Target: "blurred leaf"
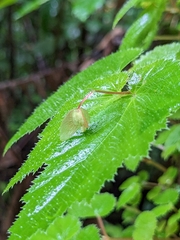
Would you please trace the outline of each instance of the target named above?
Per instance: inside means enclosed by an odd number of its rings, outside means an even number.
[[[143,0],[128,0],[128,2],[127,0],[123,6],[116,15],[113,23],[113,28],[117,25],[118,21],[120,21],[123,16],[127,13],[130,8],[135,7],[138,3],[142,1]]]
[[[134,223],[135,220],[138,215],[139,215],[140,211],[137,211],[135,208],[131,207],[133,208],[129,207],[126,207],[123,212],[122,215],[123,223],[124,225],[128,225]]]
[[[106,222],[105,223],[105,228],[108,235],[108,236],[116,238],[121,237],[122,230],[122,226],[121,225],[117,225]]]
[[[123,190],[129,187],[134,183],[138,183],[139,181],[139,176],[134,176],[130,177],[123,182],[120,186],[119,189],[122,190]]]
[[[105,1],[106,0],[93,0],[89,1],[79,0],[71,0],[72,4],[72,11],[73,13],[80,21],[85,22],[90,15],[96,10],[102,7]]]
[[[155,142],[155,145],[162,144],[164,143],[164,148],[165,148],[162,153],[162,156],[166,159],[171,155],[177,151],[179,151],[180,153],[180,124],[176,124],[178,125],[174,125],[168,130],[161,132]]]
[[[170,216],[167,222],[166,229],[165,228],[166,236],[168,237],[175,233],[176,233],[179,228],[180,213],[180,209],[178,212]]]
[[[115,205],[115,199],[113,195],[106,193],[102,193],[104,194],[97,194],[93,196],[93,197],[88,204],[88,202],[84,200],[81,202],[76,202],[72,204],[72,205],[68,211],[71,214],[77,217],[84,218],[94,217],[99,216],[103,217],[108,215],[113,209]]]
[[[166,5],[166,1],[164,0],[157,0],[153,5],[151,8],[147,8],[138,19],[132,25],[128,30],[124,38],[120,47],[121,51],[123,49],[127,49],[133,47],[140,47],[144,49],[145,50],[149,47],[153,40],[158,29],[158,23],[161,18],[163,12],[164,12]]]
[[[14,16],[15,20],[17,20],[22,17],[33,11],[37,9],[43,4],[51,0],[34,0],[32,1],[28,0],[27,2],[23,3],[23,5],[15,12]]]
[[[161,191],[161,187],[160,186],[156,186],[152,188],[147,194],[147,198],[148,200],[152,200],[156,198],[156,196],[158,196]]]
[[[3,8],[13,4],[14,3],[18,2],[16,1],[18,0],[1,0],[0,3],[0,8]]]
[[[170,203],[162,205],[161,205],[153,208],[152,211],[155,215],[157,217],[158,217],[162,216],[166,214],[173,209],[174,206]]]
[[[136,240],[152,240],[155,231],[156,225],[156,218],[153,212],[147,211],[143,211],[145,212],[140,213],[135,222],[135,229],[133,233],[133,239]]]
[[[126,204],[127,204],[139,194],[140,194],[140,184],[135,182],[133,183],[122,192],[119,198],[117,203],[117,207],[118,209],[122,207]]]
[[[173,222],[171,225],[169,224],[166,225],[165,231],[166,237],[172,236],[172,235],[176,233],[179,228],[179,223],[177,222]]]
[[[177,201],[179,197],[179,195],[176,189],[168,188],[170,189],[167,189],[163,191],[153,199],[153,202],[156,204],[161,204],[174,203],[174,205]]]
[[[159,183],[162,184],[171,185],[174,181],[177,176],[178,172],[177,168],[176,168],[172,166],[168,168],[164,174],[163,172],[163,174],[158,180]]]
[[[147,171],[143,170],[139,172],[138,171],[138,175],[139,177],[141,182],[147,181],[149,178],[149,173]]]
[[[131,238],[135,227],[133,226],[135,225],[131,225],[131,226],[126,227],[122,232],[120,237],[123,238]]]

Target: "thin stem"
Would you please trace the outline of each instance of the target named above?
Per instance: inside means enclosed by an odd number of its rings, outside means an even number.
[[[103,235],[107,237],[106,238],[110,239],[109,238],[109,237],[106,232],[103,222],[101,217],[97,217],[97,222],[100,228]]]
[[[110,94],[115,95],[113,94],[124,95],[131,94],[131,92],[129,91],[120,92],[110,91],[98,90],[94,90],[94,92],[102,93],[106,94]]]
[[[111,91],[97,90],[93,90],[89,92],[82,100],[78,106],[78,109],[81,108],[81,107],[86,100],[95,92],[107,94],[112,94],[112,95],[116,94],[121,95],[127,95],[132,93],[130,91],[118,92]]]
[[[86,100],[95,92],[93,91],[91,91],[83,98],[78,107],[78,109],[81,108],[81,107]]]
[[[166,172],[167,169],[162,165],[156,162],[152,161],[152,159],[144,158],[142,161],[157,168],[158,169],[163,172]]]
[[[160,40],[169,41],[179,41],[180,40],[180,36],[178,35],[171,36],[167,35],[160,35],[162,36],[157,36],[153,39],[156,41],[162,41]]]

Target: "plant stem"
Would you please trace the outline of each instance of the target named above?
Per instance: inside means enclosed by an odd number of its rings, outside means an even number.
[[[103,235],[106,236],[106,239],[109,239],[109,237],[106,232],[103,222],[101,217],[97,217],[97,222],[100,228]]]
[[[118,92],[111,91],[99,90],[93,90],[89,92],[82,100],[78,106],[78,109],[81,108],[81,107],[86,100],[95,92],[100,93],[109,94],[116,95],[114,94],[121,95],[127,95],[132,93],[130,91]]]
[[[164,172],[167,170],[164,166],[156,162],[152,161],[152,159],[144,158],[142,161],[146,163],[155,167],[161,171]]]

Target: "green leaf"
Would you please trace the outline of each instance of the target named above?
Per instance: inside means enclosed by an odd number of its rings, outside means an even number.
[[[126,33],[125,37],[123,39],[120,49],[127,49],[130,47],[140,47],[144,49],[145,50],[149,47],[153,40],[158,29],[158,23],[161,18],[162,14],[165,9],[166,5],[166,1],[164,0],[157,0],[156,3],[153,3],[152,7],[146,9],[138,19],[132,25],[128,30]]]
[[[139,172],[138,171],[138,175],[140,179],[140,182],[144,183],[143,182],[148,180],[149,178],[149,173],[147,171],[143,170]]]
[[[156,142],[156,144],[160,143],[161,142],[163,143],[164,141],[164,145],[165,149],[163,151],[162,156],[166,159],[171,155],[177,151],[179,151],[180,153],[180,123],[179,125],[175,125],[173,126],[168,130],[162,133],[161,133]]]
[[[49,1],[50,0],[32,0],[34,1],[29,1],[23,4],[22,7],[18,8],[20,9],[16,11],[14,15],[15,20],[17,20],[22,17],[33,11],[37,9],[43,4]]]
[[[161,187],[160,186],[156,186],[152,188],[147,194],[147,198],[148,200],[152,200],[156,198],[156,196],[158,196],[159,195],[161,191]]]
[[[166,214],[173,209],[174,205],[173,207],[173,204],[169,203],[167,204],[161,205],[153,208],[152,211],[155,215],[157,217],[158,217],[162,216]]]
[[[178,172],[177,168],[176,168],[172,166],[170,167],[166,170],[166,171],[158,180],[159,183],[162,184],[167,185],[171,185],[174,181],[177,176]]]
[[[84,200],[81,202],[77,202],[73,203],[69,210],[67,211],[71,214],[77,217],[84,218],[95,217],[99,216],[103,217],[108,215],[113,209],[115,205],[115,199],[113,195],[106,193],[102,194],[94,195],[92,199],[88,202]]]
[[[178,222],[180,219],[180,210],[178,210],[178,212],[169,217],[168,221],[168,225],[173,225],[173,223]]]
[[[134,223],[135,219],[136,219],[140,212],[141,211],[136,211],[138,210],[132,207],[130,207],[130,208],[126,206],[126,207],[123,212],[122,215],[123,223],[124,225],[128,225]]]
[[[70,110],[78,105],[79,101],[92,89],[97,88],[103,88],[104,86],[103,82],[108,78],[109,79],[109,83],[105,85],[105,90],[111,89],[115,86],[120,91],[123,86],[117,84],[117,80],[124,77],[119,72],[128,64],[133,60],[138,57],[141,52],[141,49],[131,49],[127,51],[120,51],[113,54],[105,58],[98,61],[87,69],[73,77],[71,80],[59,88],[59,90],[40,105],[28,119],[20,128],[18,132],[12,137],[6,146],[4,152],[6,152],[12,145],[14,143],[26,134],[31,132],[48,120],[58,113],[60,108],[64,110],[63,114],[66,114],[68,109]],[[123,85],[126,81],[126,79],[120,83]],[[111,85],[111,81],[116,83]]]
[[[93,0],[89,1],[79,0],[71,0],[72,4],[72,11],[73,13],[80,21],[85,22],[90,15],[96,10],[102,7],[105,1],[106,0]]]
[[[80,222],[74,216],[68,215],[67,216],[59,217],[56,218],[49,226],[45,232],[43,232],[39,230],[29,238],[27,239],[32,240],[45,239],[50,240],[54,240],[58,239],[69,240],[75,235],[79,232],[80,228]]]
[[[179,79],[180,71],[179,62],[167,60],[161,60],[153,63],[145,67],[137,69],[136,74],[142,76],[142,84],[134,88],[131,95],[120,97],[117,95],[100,97],[100,93],[88,100],[84,107],[89,113],[91,120],[89,129],[84,133],[77,133],[70,139],[60,143],[59,136],[59,127],[62,120],[66,113],[71,109],[75,108],[80,101],[90,89],[109,89],[113,87],[121,90],[126,83],[125,74],[120,73],[121,67],[127,59],[127,53],[121,53],[114,61],[112,55],[106,65],[100,63],[96,69],[93,64],[91,70],[98,70],[94,74],[97,78],[91,78],[93,74],[88,77],[87,71],[74,77],[74,80],[67,82],[61,89],[67,90],[58,99],[54,105],[56,114],[41,135],[41,139],[29,156],[29,158],[11,182],[8,187],[12,186],[15,182],[21,180],[28,173],[36,170],[44,163],[46,167],[42,173],[35,179],[32,186],[23,198],[25,204],[15,224],[10,229],[11,234],[10,239],[21,239],[21,235],[25,239],[31,236],[38,228],[42,230],[46,228],[53,221],[57,214],[62,215],[75,202],[85,199],[88,201],[93,197],[94,193],[98,192],[105,181],[113,179],[115,173],[120,165],[124,162],[128,168],[135,169],[143,156],[148,156],[149,147],[154,138],[155,133],[166,126],[166,119],[169,115],[172,108],[176,108],[179,103],[179,94],[180,90]],[[52,218],[44,217],[48,215]],[[22,223],[26,222],[26,226]]]
[[[135,61],[135,65],[133,69],[135,71],[137,64],[137,68],[140,64],[142,68],[145,66],[154,62],[158,60],[156,59],[174,60],[179,60],[176,57],[177,53],[180,52],[180,44],[178,43],[171,43],[173,44],[168,44],[160,46],[155,47],[153,51],[150,51],[143,55],[141,55],[141,57]]]
[[[90,225],[86,227],[82,229],[81,229],[77,235],[70,240],[85,240],[89,239],[96,240],[100,240],[100,236],[98,232],[98,230],[94,225]],[[64,240],[63,238],[62,240]]]
[[[144,211],[138,216],[135,222],[135,229],[133,233],[133,239],[136,240],[152,240],[155,231],[156,225],[156,218],[153,212],[148,211]]]
[[[116,15],[113,23],[113,28],[117,25],[118,21],[120,21],[123,16],[127,13],[130,8],[135,7],[138,3],[142,1],[143,0],[130,0],[126,2],[125,3],[123,6]]]
[[[174,203],[174,205],[177,201],[179,197],[178,191],[175,189],[170,188],[168,189],[167,189],[162,192],[153,199],[153,202],[156,204],[161,204]]]
[[[116,238],[121,237],[122,230],[122,226],[121,225],[117,225],[111,224],[107,222],[105,222],[105,229],[108,235],[108,236]]]
[[[135,182],[133,183],[122,192],[119,198],[117,203],[117,207],[118,209],[122,207],[126,204],[127,204],[133,199],[140,193],[140,184]]]
[[[168,223],[165,229],[166,238],[167,237],[171,236],[176,233],[179,228],[179,223],[178,222],[174,222],[174,223],[170,225]]]
[[[119,189],[122,190],[123,190],[131,186],[132,186],[132,184],[140,182],[139,181],[139,176],[133,176],[131,177],[130,177],[123,182],[120,186]]]
[[[13,4],[14,3],[18,2],[16,1],[18,0],[1,0],[0,4],[0,8],[3,8]]]

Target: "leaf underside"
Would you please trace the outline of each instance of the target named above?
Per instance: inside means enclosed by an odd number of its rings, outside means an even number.
[[[33,234],[38,229],[46,229],[50,223],[54,220],[57,212],[61,216],[75,201],[89,200],[93,197],[94,193],[99,191],[105,180],[112,180],[118,167],[124,163],[129,169],[134,170],[137,166],[141,158],[148,155],[148,151],[150,147],[149,143],[153,141],[156,131],[166,127],[166,118],[169,116],[172,109],[176,110],[177,106],[180,102],[179,94],[180,90],[179,77],[180,73],[179,62],[170,60],[161,60],[161,59],[141,68],[141,64],[134,66],[136,75],[140,77],[138,82],[128,81],[133,94],[120,98],[118,95],[114,96],[104,96],[104,98],[97,94],[92,99],[88,100],[84,107],[88,111],[91,118],[89,129],[84,133],[78,132],[70,139],[60,143],[59,134],[59,127],[63,117],[67,111],[74,108],[77,104],[86,94],[83,88],[86,84],[85,90],[97,88],[106,90],[116,88],[117,91],[123,87],[127,80],[120,71],[124,66],[119,67],[120,63],[111,65],[114,69],[101,70],[102,76],[96,76],[95,80],[91,78],[91,80],[77,87],[77,91],[67,96],[68,90],[65,86],[67,85],[71,92],[73,92],[78,76],[75,76],[75,80],[70,81],[61,88],[65,90],[65,99],[61,100],[61,108],[59,111],[57,105],[55,110],[50,109],[49,112],[54,111],[55,115],[41,135],[41,139],[31,153],[28,159],[10,183],[7,189],[13,186],[17,181],[21,181],[27,173],[34,172],[45,162],[45,169],[38,178],[34,180],[34,184],[24,196],[22,200],[26,203],[15,224],[10,228],[11,234],[10,239],[25,239]],[[87,71],[78,75],[81,81],[81,76],[85,78]],[[10,143],[9,146],[17,139],[17,135]],[[116,54],[122,61],[124,56]],[[113,58],[109,58],[111,62]]]

